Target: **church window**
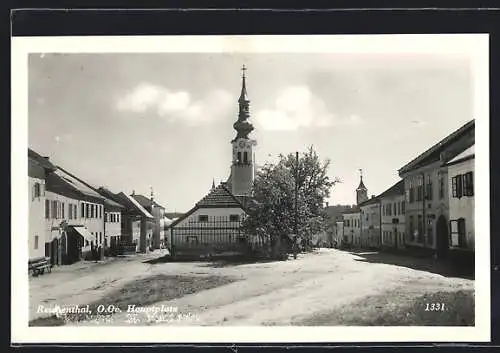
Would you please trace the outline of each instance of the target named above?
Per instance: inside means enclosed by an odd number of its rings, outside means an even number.
[[[208,215],[199,215],[198,218],[198,222],[208,222]]]
[[[241,163],[241,152],[237,152],[237,163]]]
[[[243,157],[243,162],[244,164],[248,164],[248,152],[244,152]]]

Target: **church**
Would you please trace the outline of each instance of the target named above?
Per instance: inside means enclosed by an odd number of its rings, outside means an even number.
[[[246,239],[241,229],[241,224],[246,215],[245,208],[252,194],[252,190],[255,174],[254,149],[257,143],[249,136],[254,129],[250,121],[250,102],[247,92],[246,84],[245,65],[243,67],[241,92],[238,101],[239,110],[237,121],[232,125],[237,135],[230,141],[232,150],[231,171],[227,180],[217,185],[213,182],[212,187],[208,194],[203,197],[186,213],[173,222],[169,228],[170,234],[165,235],[168,248],[174,256],[181,255],[204,255],[223,254],[239,252],[241,245],[246,243]]]

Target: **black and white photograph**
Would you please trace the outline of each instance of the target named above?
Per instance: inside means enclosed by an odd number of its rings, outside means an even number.
[[[76,337],[86,342],[122,340],[192,341],[253,340],[361,341],[398,340],[476,341],[489,339],[490,299],[489,268],[488,35],[475,34],[419,35],[238,36],[13,38],[13,145],[16,199],[13,203],[14,224],[13,301],[18,338],[57,342]]]

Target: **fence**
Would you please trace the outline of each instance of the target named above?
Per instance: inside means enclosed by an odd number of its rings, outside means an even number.
[[[242,229],[242,223],[240,220],[236,221],[222,217],[212,217],[214,218],[200,222],[193,220],[175,226],[170,228],[170,247],[171,251],[174,256],[181,256],[185,255],[198,256],[237,255],[241,255],[245,253],[249,246],[248,240]]]

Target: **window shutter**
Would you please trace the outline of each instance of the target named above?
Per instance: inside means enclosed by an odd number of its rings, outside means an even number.
[[[463,196],[463,175],[458,175],[457,177],[456,175],[457,191],[457,197],[460,198]]]
[[[452,177],[452,197],[458,197],[457,190],[457,179],[456,177]]]

